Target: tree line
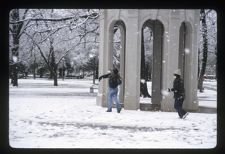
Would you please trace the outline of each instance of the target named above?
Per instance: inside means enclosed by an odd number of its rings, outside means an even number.
[[[18,86],[18,74],[22,73],[26,74],[32,72],[35,79],[37,72],[41,78],[44,74],[49,73],[49,78],[54,79],[54,86],[58,86],[57,78],[65,75],[65,70],[69,75],[76,70],[84,75],[84,71],[93,72],[94,78],[96,78],[98,73],[98,57],[99,35],[99,19],[101,11],[97,9],[14,9],[10,11],[9,22],[9,56],[10,76],[13,86]],[[198,88],[203,91],[204,74],[209,73],[214,74],[216,69],[217,37],[216,12],[213,10],[208,10],[200,9],[200,27],[199,32],[200,36],[198,72],[199,80]],[[119,39],[116,39],[114,45],[114,52],[116,52],[120,49]],[[119,54],[115,53],[114,58],[116,63],[119,63]],[[145,63],[151,63],[147,59]]]
[[[89,53],[98,50],[98,44],[99,26],[98,22],[99,14],[99,10],[87,9],[78,9],[74,10],[60,9],[62,10],[54,9],[13,9],[10,13],[9,31],[10,51],[10,74],[13,86],[18,86],[18,72],[21,65],[33,69],[34,77],[36,70],[39,66],[39,72],[42,73],[47,69],[50,73],[50,78],[54,78],[54,86],[58,85],[57,81],[58,75],[58,69],[67,66],[75,65],[86,66],[82,68],[88,69],[86,64],[91,58],[88,57]],[[96,56],[96,52],[92,54]]]

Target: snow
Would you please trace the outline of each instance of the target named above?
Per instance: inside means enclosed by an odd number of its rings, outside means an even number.
[[[19,87],[12,87],[10,84],[9,109],[9,135],[10,145],[15,148],[116,148],[147,149],[158,148],[163,149],[167,148],[176,149],[190,148],[191,149],[205,149],[214,148],[217,143],[217,114],[208,113],[190,113],[186,119],[179,119],[176,112],[165,112],[155,111],[157,112],[144,111],[122,110],[119,115],[114,108],[112,113],[105,112],[107,109],[96,105],[96,97],[97,93],[89,93],[89,89],[92,85],[92,80],[78,79],[71,79],[59,80],[59,86],[55,87],[52,80],[30,79],[19,79]],[[205,89],[205,92],[200,94],[199,105],[205,105],[208,103],[212,106],[216,107],[216,91]],[[210,86],[214,87],[215,83],[211,82]]]
[[[217,82],[214,81],[216,80],[205,80],[203,84],[204,89],[204,93],[202,93],[198,92],[198,94],[199,106],[203,106],[213,108],[217,108],[217,103],[214,102],[217,102]]]

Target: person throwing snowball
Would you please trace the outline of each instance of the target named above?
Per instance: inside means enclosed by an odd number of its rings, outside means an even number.
[[[121,78],[118,73],[118,71],[115,67],[110,73],[103,75],[99,77],[99,82],[100,82],[102,78],[109,78],[108,84],[109,82],[108,97],[108,108],[106,112],[112,112],[112,107],[113,99],[116,103],[117,113],[120,113],[121,109],[121,105],[117,96],[118,92],[118,86],[122,83]]]
[[[174,97],[175,101],[174,103],[174,107],[178,113],[179,117],[185,119],[188,114],[188,112],[187,112],[182,108],[183,102],[185,98],[185,92],[184,85],[183,81],[181,77],[181,73],[180,69],[176,70],[175,69],[174,76],[175,78],[173,82],[173,88],[171,89],[167,89],[170,91],[168,92],[173,91],[174,93]]]

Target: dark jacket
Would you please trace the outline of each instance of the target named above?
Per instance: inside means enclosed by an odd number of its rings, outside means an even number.
[[[177,99],[184,99],[185,97],[185,92],[183,80],[179,77],[181,76],[176,76],[176,77],[173,82],[173,88],[170,90],[174,92],[174,98]]]
[[[117,74],[109,73],[104,75],[103,75],[99,77],[99,81],[103,78],[109,78],[109,87],[111,88],[115,88],[122,83],[121,80],[120,76]]]

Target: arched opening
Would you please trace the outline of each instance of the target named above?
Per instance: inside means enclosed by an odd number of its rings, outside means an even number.
[[[190,59],[190,55],[192,51],[191,36],[191,27],[190,23],[186,22],[182,22],[180,27],[179,36],[179,48],[178,67],[181,71],[181,77],[182,77],[184,81],[185,94],[186,96],[190,95],[188,94],[190,87],[190,85],[188,81],[191,77],[190,76],[190,71],[189,67]],[[189,101],[187,97],[185,98],[184,104]],[[184,106],[186,106],[185,104]]]
[[[121,103],[125,102],[124,101],[124,97],[125,81],[125,52],[126,32],[125,25],[123,21],[120,20],[113,23],[111,27],[110,43],[110,51],[109,55],[110,68],[117,68],[119,71],[120,75],[122,79],[122,84],[123,85],[119,86],[119,98]]]
[[[141,78],[140,87],[140,102],[143,103],[151,103],[152,87],[152,75],[153,57],[153,32],[151,28],[147,26],[143,26],[142,30],[141,53],[141,75],[140,80]]]
[[[140,86],[140,103],[148,103],[152,104],[152,108],[155,109],[160,109],[160,106],[162,98],[161,92],[162,86],[162,58],[163,36],[163,30],[164,32],[163,26],[161,22],[157,20],[148,20],[143,24],[142,28],[141,37],[141,70],[140,77],[141,81]]]

